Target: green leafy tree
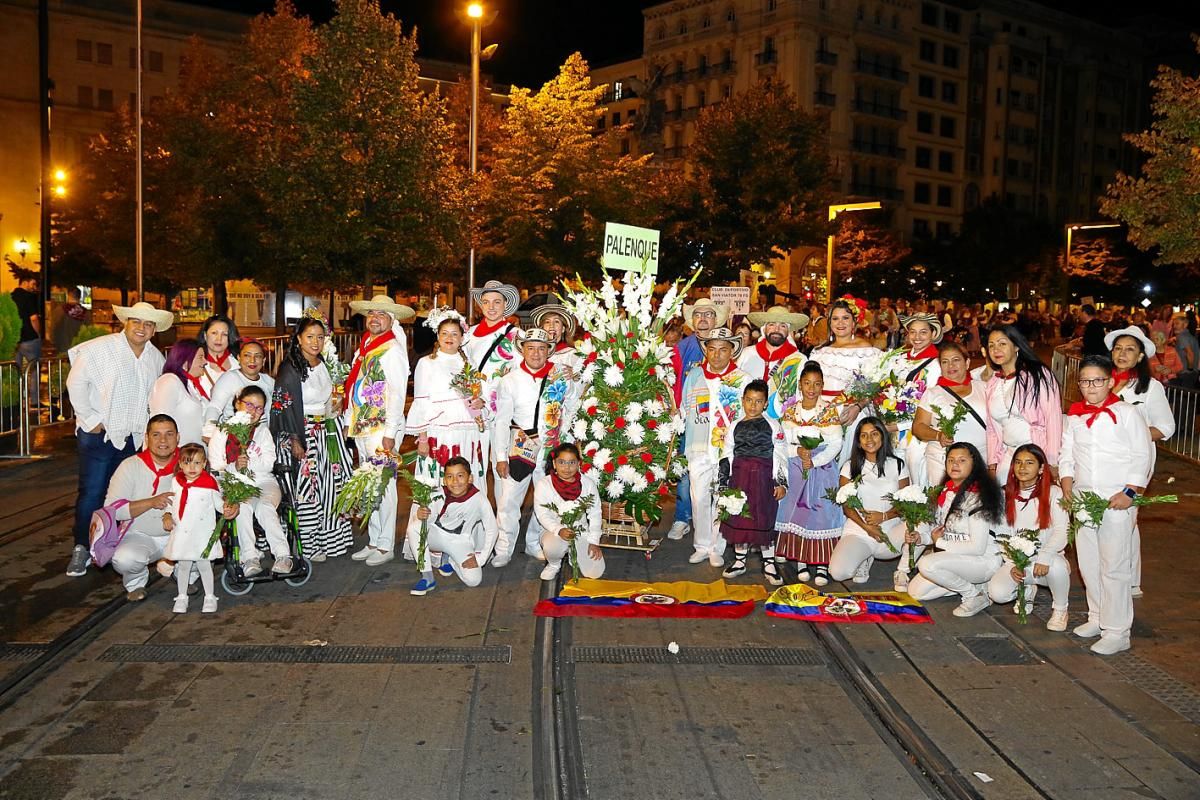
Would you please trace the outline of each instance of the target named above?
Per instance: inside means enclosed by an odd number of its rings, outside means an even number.
[[[878,294],[889,295],[908,290],[905,261],[912,251],[901,242],[897,232],[876,224],[859,213],[839,215],[835,252],[835,282],[841,291],[860,291],[872,297]],[[901,279],[905,285],[897,285],[897,279]]]
[[[1124,137],[1146,155],[1139,178],[1119,172],[1101,202],[1102,213],[1128,224],[1130,242],[1145,250],[1158,249],[1156,264],[1194,264],[1200,261],[1200,76],[1189,76],[1167,66],[1160,66],[1158,74],[1151,83],[1154,94],[1152,109],[1155,119],[1149,130]],[[1200,37],[1194,38],[1200,51]]]
[[[704,262],[711,270],[709,277],[717,281],[735,278],[739,270],[781,256],[794,247],[823,239],[827,230],[829,167],[826,124],[822,117],[804,111],[797,99],[779,80],[765,80],[719,104],[708,107],[699,115],[692,152],[702,212],[696,223],[694,239],[704,242]]]

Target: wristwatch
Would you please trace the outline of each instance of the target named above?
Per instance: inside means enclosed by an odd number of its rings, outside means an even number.
[[[1138,498],[1138,493],[1133,489],[1129,487],[1124,487],[1123,492],[1132,500]]]

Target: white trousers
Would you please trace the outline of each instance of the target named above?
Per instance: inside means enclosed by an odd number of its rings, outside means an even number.
[[[149,578],[148,565],[162,558],[169,539],[168,535],[154,536],[137,530],[131,527],[114,552],[111,562],[114,570],[121,575],[126,591],[132,591],[146,586]]]
[[[905,450],[905,456],[912,484],[924,488],[929,486],[931,479],[927,464],[929,443],[921,440],[910,434],[909,442]]]
[[[367,522],[368,544],[384,552],[391,552],[395,547],[398,495],[395,478],[389,484],[382,497],[379,506]],[[383,432],[378,432],[370,435],[354,437],[360,458],[363,462],[373,456],[378,448],[382,446]]]
[[[906,571],[908,567],[908,549],[903,540],[906,528],[900,518],[883,522],[882,529],[899,553],[894,552],[885,544],[863,533],[851,532],[861,530],[855,523],[848,521],[831,555],[828,567],[831,578],[836,581],[844,581],[853,577],[863,563],[872,558],[878,560],[900,559],[897,568]],[[917,546],[915,555],[919,558],[923,548],[922,544]]]
[[[1132,551],[1134,516],[1132,510],[1121,511],[1108,509],[1099,528],[1081,527],[1075,541],[1077,559],[1085,590],[1089,620],[1098,623],[1104,635],[1128,638],[1134,614],[1132,596]]]
[[[924,453],[924,469],[928,486],[940,485],[945,475],[945,447],[936,442],[926,442]]]
[[[254,521],[257,520],[264,532],[271,552],[275,558],[290,557],[290,551],[285,534],[279,519],[278,507],[281,500],[280,488],[275,478],[267,477],[256,482],[260,490],[260,496],[240,504],[237,519],[237,533],[242,562],[259,559],[262,555],[255,545]]]
[[[1131,548],[1131,578],[1132,586],[1140,588],[1142,577],[1142,561],[1140,527],[1136,521],[1136,509],[1134,509],[1135,520]]]
[[[943,551],[925,554],[917,564],[919,574],[909,582],[908,594],[917,600],[922,601],[958,594],[965,600],[983,593],[987,584],[1000,565],[1001,558],[999,554],[974,555]]]
[[[1048,587],[1052,596],[1052,608],[1056,611],[1066,611],[1069,605],[1070,571],[1069,561],[1062,555],[1057,553],[1050,562],[1048,574],[1041,577],[1034,577],[1032,565],[1027,569],[1025,583]],[[1015,599],[1017,592],[1017,583],[1011,576],[1012,563],[1005,558],[989,582],[988,592],[992,600],[997,603],[1006,603]]]
[[[472,538],[469,534],[450,534],[431,524],[428,528],[425,562],[417,566],[422,573],[432,569],[431,554],[440,553],[444,559],[448,559],[463,584],[470,587],[477,587],[482,579],[482,566],[483,560],[476,552]],[[469,559],[471,555],[476,555],[476,566],[468,568],[463,566],[463,562]],[[413,532],[414,549],[418,547],[419,527],[421,521],[417,520],[417,527]]]
[[[696,551],[723,556],[727,544],[716,526],[716,498],[712,489],[717,476],[717,465],[706,453],[695,456],[688,455],[688,467],[693,518],[692,522],[693,544]]]
[[[542,551],[545,555],[549,565],[556,565],[570,574],[569,543],[561,538],[557,533],[547,530],[542,533],[541,541]],[[601,578],[605,570],[605,562],[603,558],[593,559],[588,552],[588,545],[581,537],[577,542],[577,558],[581,575],[586,578],[595,579]]]
[[[497,525],[498,535],[495,547],[495,558],[507,561],[512,557],[520,531],[521,516],[524,503],[534,479],[544,476],[544,462],[540,457],[531,475],[520,481],[515,480],[511,477],[497,479]],[[542,554],[540,540],[542,528],[534,512],[530,518],[525,534],[525,553],[533,557],[540,558]]]

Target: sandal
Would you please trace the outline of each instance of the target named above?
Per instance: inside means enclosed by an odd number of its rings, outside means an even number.
[[[782,586],[784,582],[774,560],[770,559],[763,559],[762,566],[762,573],[767,583],[772,586]]]
[[[827,565],[818,565],[815,569],[815,573],[814,584],[819,587],[823,587],[829,583],[830,578]]]
[[[802,582],[807,582],[812,579],[812,574],[807,564],[799,561],[796,565],[796,573],[797,581]]]
[[[748,553],[735,551],[734,558],[731,564],[722,573],[723,577],[728,578],[738,577],[744,574],[747,570],[746,562]]]

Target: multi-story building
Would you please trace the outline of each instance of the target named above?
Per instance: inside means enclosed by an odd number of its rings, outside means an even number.
[[[1092,217],[1099,196],[1118,168],[1132,169],[1134,156],[1121,142],[1120,133],[1146,126],[1148,77],[1137,38],[1024,0],[674,0],[645,9],[643,58],[593,72],[596,83],[634,82],[638,93],[621,115],[637,114],[632,147],[685,165],[699,112],[769,75],[785,83],[807,109],[828,115],[830,152],[837,194],[846,199],[879,199],[892,211],[892,225],[909,237],[950,236],[960,228],[964,214],[990,197],[1057,222]]]

